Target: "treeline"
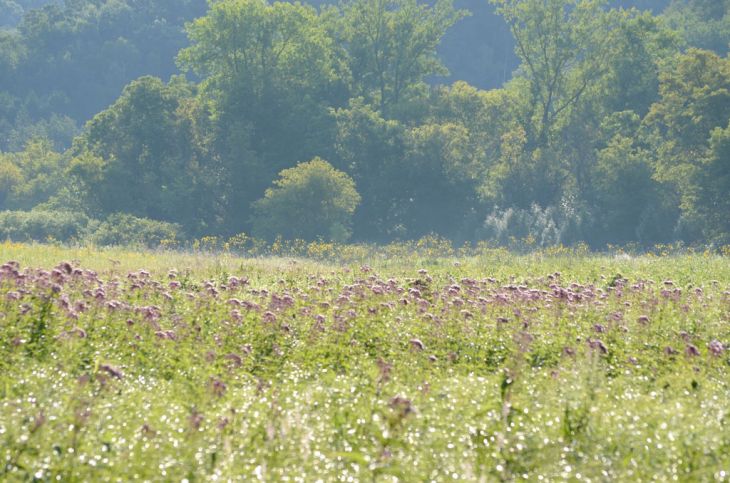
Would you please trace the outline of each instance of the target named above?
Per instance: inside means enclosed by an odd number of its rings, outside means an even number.
[[[168,78],[177,72],[174,59],[178,51],[187,44],[184,23],[206,13],[206,0],[0,0],[0,151],[22,151],[24,142],[33,137],[43,137],[52,141],[57,149],[66,149],[85,122],[114,101],[128,82],[144,74]]]
[[[179,228],[180,237],[252,233],[258,237],[375,241],[414,239],[433,232],[456,241],[488,240],[506,244],[517,238],[542,246],[586,242],[595,247],[632,243],[648,245],[680,240],[689,243],[730,244],[730,61],[727,56],[730,31],[727,0],[674,1],[660,14],[610,7],[595,0],[497,0],[492,3],[510,32],[519,66],[501,88],[485,90],[460,81],[445,85],[433,81],[448,75],[438,51],[448,31],[468,14],[446,0],[424,5],[412,0],[351,0],[337,6],[269,3],[258,0],[218,0],[185,28],[186,40],[175,36],[186,17],[171,3],[149,0],[132,4],[82,1],[47,6],[23,16],[18,28],[0,33],[0,48],[1,85],[14,88],[0,95],[7,153],[0,155],[0,208],[7,210],[0,223],[43,227],[56,217],[114,232]],[[135,52],[135,72],[168,76],[175,64],[185,75],[138,78],[127,85],[117,99],[76,132],[74,127],[88,115],[89,101],[115,84],[84,69],[117,58],[113,50],[105,55],[101,39],[141,39],[165,33],[173,40],[164,48]],[[59,65],[67,65],[70,77],[57,78],[59,94],[32,95],[45,89],[18,81],[34,72],[58,72]],[[63,25],[62,32],[86,32],[73,50],[40,25]],[[67,117],[42,118],[55,98],[67,103]],[[75,136],[70,149],[62,151],[64,128]],[[127,38],[109,33],[124,18]],[[87,63],[72,52],[99,57]],[[100,18],[118,19],[101,29]],[[123,42],[129,50],[147,43]],[[189,0],[190,16],[200,4]],[[40,73],[36,82],[54,83]],[[53,12],[65,21],[48,20]]]

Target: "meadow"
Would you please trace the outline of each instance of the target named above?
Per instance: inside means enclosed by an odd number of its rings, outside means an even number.
[[[572,250],[515,254],[495,249],[469,254],[411,251],[357,260],[272,257],[249,258],[223,252],[138,251],[0,243],[0,479],[4,481],[654,481],[728,481],[730,477],[730,257],[709,253],[657,256],[601,255]]]

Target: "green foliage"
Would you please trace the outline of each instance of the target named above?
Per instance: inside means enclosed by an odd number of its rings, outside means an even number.
[[[726,128],[716,127],[711,133],[709,154],[705,159],[697,180],[697,209],[705,227],[709,239],[720,245],[730,245],[730,219],[727,215],[730,211],[730,198],[728,194],[728,186],[730,186],[730,119]]]
[[[126,83],[144,74],[157,75],[166,78],[175,73],[174,56],[185,43],[183,23],[203,13],[206,7],[206,0],[122,0],[28,1],[14,0],[22,9],[22,18],[15,29],[7,31],[0,26],[0,99],[6,95],[7,105],[0,100],[0,150],[18,150],[29,137],[41,134],[53,139],[58,149],[68,147],[79,126],[100,110],[112,103]],[[0,3],[1,17],[6,11]]]
[[[287,239],[296,239],[313,240],[319,238],[338,241],[349,239],[351,218],[361,199],[355,188],[355,183],[348,175],[335,169],[326,161],[317,158],[282,171],[273,188],[267,189],[265,197],[255,203],[256,218],[254,222],[255,234],[270,239],[281,236]]]
[[[182,232],[179,225],[137,217],[126,214],[113,214],[102,222],[92,219],[81,213],[68,211],[49,210],[44,208],[39,208],[29,211],[0,211],[0,239],[24,242],[34,241],[40,242],[86,243],[102,246],[151,247],[158,248],[162,241],[173,242],[180,239]]]
[[[326,16],[320,16],[314,8],[300,4],[277,2],[270,4],[262,0],[224,0],[212,4],[208,14],[189,24],[187,30],[192,45],[180,52],[177,63],[203,77],[201,96],[211,105],[211,148],[220,156],[227,192],[224,203],[227,232],[234,233],[248,229],[249,205],[261,195],[279,171],[292,166],[299,160],[325,154],[331,145],[334,125],[328,108],[344,102],[346,96],[344,75],[335,54],[335,39],[330,35]]]
[[[254,97],[267,97],[267,91],[317,88],[317,84],[333,76],[332,41],[326,34],[322,24],[317,22],[318,15],[315,9],[306,5],[280,2],[269,4],[262,0],[222,0],[212,4],[208,14],[187,25],[187,29],[192,45],[182,50],[178,56],[178,63],[206,79],[206,84],[221,89],[239,88],[244,90],[243,95]]]
[[[84,238],[89,220],[85,215],[76,212],[60,211],[47,211],[40,209],[36,209],[29,211],[0,211],[0,239],[18,241],[32,241],[47,242],[51,241],[68,242],[79,241]]]
[[[730,47],[730,0],[674,0],[662,15],[673,28],[677,29],[690,46],[714,51],[719,55],[725,55]]]
[[[596,88],[589,94],[600,107],[593,107],[606,113],[628,111],[633,111],[641,117],[645,116],[653,102],[658,100],[659,73],[677,52],[681,43],[677,35],[658,17],[654,17],[648,12],[639,13],[635,9],[618,13],[617,26],[610,39],[609,51],[603,61],[606,68]],[[600,113],[591,112],[595,117],[600,118]]]
[[[616,25],[615,11],[607,12],[602,9],[600,0],[494,0],[499,12],[509,24],[516,41],[516,51],[522,62],[521,70],[528,83],[528,90],[525,94],[529,97],[531,109],[522,122],[527,140],[527,146],[531,148],[548,148],[555,140],[554,126],[560,123],[581,100],[586,91],[599,79],[605,68],[604,63],[611,37]]]
[[[65,161],[62,155],[54,151],[50,142],[39,138],[29,141],[21,152],[0,154],[0,209],[23,210],[28,210],[46,201],[60,190],[66,180],[64,176],[65,166]]]
[[[6,201],[13,193],[18,186],[22,184],[23,180],[23,174],[18,166],[4,157],[0,159],[0,196],[2,199],[2,206],[6,207]]]
[[[363,97],[371,103],[379,107],[379,112],[386,118],[393,116],[401,102],[406,101],[411,92],[422,84],[427,76],[448,74],[436,54],[436,48],[447,30],[467,13],[455,10],[451,0],[437,0],[432,6],[419,3],[415,0],[351,0],[343,4],[342,30],[341,34],[347,48],[347,62],[354,82],[353,89],[354,95]]]
[[[726,218],[728,97],[727,0],[494,0],[463,12],[450,0],[420,3],[415,0],[347,0],[335,6],[262,0],[103,0],[0,0],[5,27],[0,28],[0,163],[0,209],[78,211],[102,220],[114,212],[177,224],[189,237],[220,241],[239,233],[332,238],[381,243],[436,235],[458,242],[532,238],[536,244],[587,242],[594,248],[616,243],[643,246],[675,241],[723,245],[730,231]],[[355,182],[362,202],[343,222],[310,223],[311,231],[280,221],[295,218],[280,211],[275,225],[261,213],[273,180],[302,160],[323,158]],[[482,72],[482,80],[443,85],[448,66],[458,66],[454,74]],[[175,73],[174,62],[189,75],[166,78]],[[501,87],[485,91],[475,86],[493,85],[500,78]],[[482,67],[463,67],[478,56]],[[478,37],[493,39],[480,47]],[[78,133],[69,152],[61,153]],[[260,239],[252,250],[263,250]]]
[[[131,246],[157,248],[164,241],[174,241],[180,238],[182,228],[176,224],[144,218],[140,218],[127,214],[118,213],[111,215],[102,222],[89,234],[88,241],[98,245],[111,246]]]
[[[351,175],[364,197],[362,206],[358,209],[354,225],[375,238],[386,238],[391,234],[387,232],[397,224],[394,211],[397,207],[397,202],[393,199],[399,192],[399,183],[396,171],[404,154],[404,128],[398,121],[385,119],[370,106],[358,99],[351,102],[349,108],[336,111],[336,117],[338,130],[336,142],[337,158],[336,166]]]
[[[719,256],[588,256],[572,251],[517,256],[489,248],[476,258],[424,256],[412,249],[364,267],[272,258],[247,259],[218,255],[78,249],[0,244],[2,265],[0,339],[0,474],[3,480],[205,480],[209,478],[276,481],[291,480],[512,481],[516,480],[721,481],[730,463],[728,342],[726,291],[730,283],[730,264]],[[448,244],[433,238],[423,245],[445,248]]]
[[[708,237],[716,237],[725,232],[728,218],[722,214],[727,191],[726,178],[728,156],[725,151],[724,130],[730,121],[730,60],[708,51],[690,49],[687,53],[679,57],[675,64],[662,73],[660,90],[661,99],[653,105],[645,121],[656,156],[656,178],[677,188],[681,199],[680,205],[685,219],[700,224]]]
[[[633,241],[649,245],[658,241],[669,241],[672,233],[661,233],[663,227],[671,226],[673,220],[676,216],[672,209],[663,205],[662,189],[652,178],[653,172],[648,152],[635,148],[633,139],[618,135],[609,142],[608,146],[599,151],[595,170],[591,178],[595,179],[594,192],[597,207],[603,215],[595,221],[594,230],[599,230],[598,238],[613,244],[625,245]]]
[[[162,219],[183,223],[195,230],[207,212],[209,219],[213,218],[210,211],[213,201],[204,195],[215,181],[215,177],[208,170],[207,160],[195,143],[194,119],[189,118],[186,108],[192,95],[192,86],[180,78],[174,78],[168,85],[154,77],[143,77],[127,86],[121,96],[111,107],[94,117],[87,125],[82,136],[77,139],[75,149],[77,156],[70,164],[70,173],[86,193],[89,209],[100,215],[121,211],[135,216]]]
[[[518,89],[513,85],[503,89],[487,91],[479,90],[463,82],[458,82],[447,88],[441,88],[434,95],[432,115],[434,119],[460,126],[468,138],[459,146],[462,153],[460,162],[445,167],[463,179],[472,180],[475,184],[474,190],[478,196],[489,203],[509,203],[508,198],[513,193],[503,182],[506,177],[511,176],[510,171],[518,168],[517,164],[507,161],[521,149],[514,149],[512,143],[518,141],[523,131],[516,120],[523,109],[523,100]]]
[[[464,213],[468,212],[474,197],[475,172],[481,168],[476,141],[468,128],[459,122],[433,120],[412,127],[395,120],[386,120],[372,107],[357,99],[352,102],[349,108],[336,111],[338,130],[336,145],[336,166],[351,173],[364,200],[355,217],[356,234],[365,233],[370,239],[417,238],[428,233],[449,231],[453,233],[463,227]],[[432,196],[437,191],[441,196]]]
[[[672,167],[682,163],[697,161],[708,144],[710,133],[715,127],[725,127],[730,109],[730,61],[711,52],[691,48],[687,53],[681,56],[661,74],[659,91],[661,98],[652,108],[646,121],[666,142],[658,156],[662,171],[669,171]]]
[[[16,118],[12,128],[8,129],[6,147],[8,151],[22,151],[27,143],[35,139],[45,139],[49,141],[55,150],[62,151],[66,149],[75,135],[77,135],[79,130],[75,121],[68,116],[52,113],[49,117],[34,121],[28,116],[21,112]]]

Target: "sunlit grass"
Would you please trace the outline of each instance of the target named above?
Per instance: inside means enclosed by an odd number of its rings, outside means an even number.
[[[406,255],[337,263],[288,258],[242,258],[229,253],[138,252],[120,249],[67,248],[7,243],[0,245],[0,261],[18,261],[0,268],[0,480],[99,481],[158,480],[375,481],[454,481],[575,480],[606,481],[727,481],[730,464],[730,270],[728,259],[706,254],[664,257],[636,257],[542,252],[523,256],[496,249],[470,257]]]

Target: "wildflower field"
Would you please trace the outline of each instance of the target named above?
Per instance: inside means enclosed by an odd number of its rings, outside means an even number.
[[[77,249],[5,243],[0,252],[0,481],[474,481],[728,481],[730,474],[730,258],[711,254],[628,257],[565,252],[518,255],[487,249],[474,256],[405,255],[339,263],[288,258],[244,258],[223,254]]]

